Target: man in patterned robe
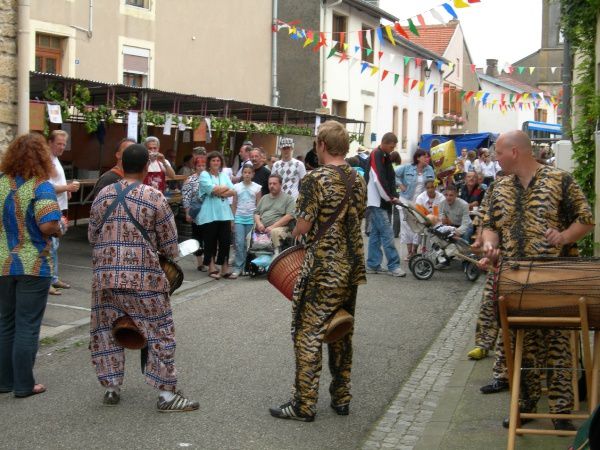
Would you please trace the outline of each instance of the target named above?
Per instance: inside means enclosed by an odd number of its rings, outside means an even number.
[[[366,284],[365,261],[360,225],[366,209],[366,186],[362,177],[356,175],[344,160],[349,144],[347,131],[339,122],[328,121],[320,126],[317,138],[317,152],[321,166],[307,174],[303,180],[296,206],[297,223],[293,233],[295,237],[306,234],[306,255],[294,290],[292,312],[292,329],[296,366],[296,375],[291,401],[278,407],[270,409],[271,415],[278,418],[311,422],[315,418],[322,361],[322,346],[328,322],[341,308],[354,315],[358,284]],[[339,340],[328,344],[329,364],[332,379],[329,389],[331,396],[331,406],[338,415],[349,415],[350,391],[350,377],[352,362],[352,331]],[[320,227],[327,226],[340,204],[342,206],[336,218],[317,241]],[[351,183],[353,174],[355,179],[346,201],[347,183]]]
[[[496,144],[497,161],[508,175],[492,185],[487,194],[486,202],[487,206],[483,213],[482,247],[486,256],[481,261],[482,268],[497,260],[501,255],[512,258],[547,256],[577,256],[576,242],[593,229],[593,219],[589,205],[581,189],[567,172],[540,164],[534,158],[529,137],[520,130],[501,134]],[[530,370],[524,370],[522,379],[520,408],[522,412],[533,412],[541,395],[540,367],[556,368],[548,371],[548,390],[549,412],[569,414],[573,408],[573,396],[570,370],[559,370],[572,365],[568,331],[545,329],[525,330],[523,367]],[[563,419],[553,419],[555,430],[575,430],[572,421]],[[532,419],[521,419],[522,424]],[[508,419],[502,424],[508,428]]]
[[[120,402],[120,388],[123,382],[125,364],[124,349],[114,339],[111,332],[114,322],[125,315],[129,316],[147,341],[148,357],[145,369],[146,382],[160,391],[157,409],[161,412],[191,411],[199,408],[197,403],[186,399],[181,392],[176,390],[177,378],[174,361],[175,351],[174,327],[169,298],[169,283],[159,263],[158,252],[167,257],[174,257],[178,254],[177,233],[173,214],[167,201],[160,191],[142,183],[147,172],[149,160],[148,152],[143,145],[135,144],[125,149],[122,156],[124,179],[102,189],[92,205],[87,238],[93,246],[93,262],[92,305],[90,330],[91,334],[90,350],[99,382],[106,388],[103,403],[108,406],[114,406]],[[111,209],[120,191],[126,192],[124,199]]]

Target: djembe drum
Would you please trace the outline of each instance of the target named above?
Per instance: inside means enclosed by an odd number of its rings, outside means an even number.
[[[287,299],[291,301],[293,297],[293,292],[304,258],[306,250],[303,245],[295,245],[283,251],[271,262],[268,272],[268,281],[282,293]],[[353,316],[349,314],[345,309],[339,309],[328,322],[324,338],[324,343],[332,343],[342,338],[352,330],[354,322]]]
[[[600,334],[595,333],[594,357],[591,356],[590,330],[600,330],[600,258],[569,258],[541,257],[539,258],[502,259],[494,275],[494,289],[498,302],[511,391],[508,443],[508,450],[514,449],[516,434],[547,434],[567,436],[574,435],[574,431],[522,428],[517,425],[523,419],[586,419],[588,414],[523,413],[519,411],[519,402],[522,364],[524,348],[525,332],[527,328],[544,328],[581,330],[583,357],[590,410],[594,410],[598,396],[598,377],[600,358]],[[571,350],[573,354],[573,368],[577,363],[577,332],[571,331]],[[516,330],[514,354],[511,348],[510,329]],[[574,392],[577,392],[577,377],[573,377]]]

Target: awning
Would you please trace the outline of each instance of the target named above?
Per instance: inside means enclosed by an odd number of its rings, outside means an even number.
[[[532,121],[528,121],[523,124],[523,128],[526,132],[527,130],[532,131],[536,131],[547,132],[551,134],[562,134],[562,128],[560,124],[556,124],[543,122]],[[527,129],[524,128],[527,127]]]

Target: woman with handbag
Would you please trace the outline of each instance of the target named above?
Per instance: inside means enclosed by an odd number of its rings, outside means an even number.
[[[182,204],[186,213],[186,221],[191,224],[193,238],[197,240],[200,244],[201,248],[194,253],[197,260],[197,270],[205,272],[207,270],[203,263],[203,241],[202,237],[201,226],[197,224],[195,220],[199,213],[202,205],[203,199],[198,195],[199,191],[199,178],[201,174],[206,168],[206,155],[197,155],[195,158],[195,173],[189,176],[182,187]]]
[[[40,330],[51,282],[53,260],[50,255],[52,236],[61,236],[61,213],[53,185],[47,179],[55,173],[48,146],[43,136],[35,133],[20,136],[9,145],[0,164],[0,207],[3,225],[0,229],[0,238],[4,242],[0,247],[0,267],[4,268],[0,275],[0,393],[14,392],[15,397],[21,398],[45,392],[46,388],[41,384],[36,384],[33,372]]]
[[[366,183],[346,162],[344,158],[348,151],[349,143],[348,133],[341,123],[331,120],[319,126],[317,138],[317,153],[321,166],[304,176],[296,204],[294,237],[306,235],[305,257],[293,292],[292,321],[292,336],[294,344],[296,372],[292,399],[283,405],[270,409],[271,415],[278,418],[311,422],[315,418],[322,361],[322,346],[329,321],[342,308],[354,316],[358,285],[366,283],[365,261],[362,235],[360,227],[366,208]],[[331,396],[330,405],[338,415],[349,415],[350,391],[350,375],[352,363],[352,328],[344,337],[328,344],[329,364],[332,379],[329,389]]]

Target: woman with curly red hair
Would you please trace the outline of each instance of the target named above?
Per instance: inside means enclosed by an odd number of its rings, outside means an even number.
[[[46,388],[41,384],[35,384],[33,368],[38,347],[39,334],[45,309],[52,276],[52,260],[50,256],[51,236],[61,235],[60,221],[61,215],[53,186],[48,180],[54,172],[49,148],[43,136],[33,133],[20,136],[11,143],[0,161],[0,379],[0,393],[13,392],[15,397],[21,398],[45,392]]]

